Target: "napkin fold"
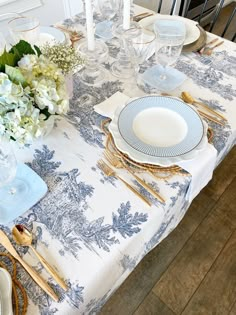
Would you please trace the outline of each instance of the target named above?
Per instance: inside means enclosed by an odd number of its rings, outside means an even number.
[[[186,198],[190,203],[208,183],[211,179],[215,168],[217,155],[217,151],[214,146],[208,143],[205,148],[201,150],[199,154],[196,155],[196,157],[190,160],[181,161],[175,164],[179,166],[191,174],[191,181],[187,191]],[[107,99],[103,102],[99,104],[94,106],[94,110],[101,115],[108,117],[112,119],[117,108],[125,103],[131,98],[121,92],[117,92],[113,95]]]
[[[130,97],[118,91],[110,97],[108,98],[104,101],[99,104],[94,106],[94,110],[99,114],[106,117],[113,119],[114,114],[117,108],[122,105],[126,103],[130,98]]]

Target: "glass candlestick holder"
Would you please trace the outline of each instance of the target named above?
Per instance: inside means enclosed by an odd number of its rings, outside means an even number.
[[[85,83],[88,85],[98,85],[102,83],[106,78],[106,70],[100,65],[107,60],[108,56],[108,49],[106,44],[101,40],[96,39],[95,42],[95,47],[92,51],[88,49],[87,42],[86,40],[82,41],[81,42],[78,47],[78,50],[81,55],[82,59],[83,57],[85,61],[85,66],[79,73],[80,79]]]
[[[126,41],[124,37],[125,31],[127,31],[123,28],[123,24],[120,22],[113,24],[113,30],[112,28],[113,36],[118,38],[120,43],[120,50],[117,56],[117,60],[112,64],[111,69],[112,74],[117,77],[127,79],[133,76],[134,74],[134,69],[133,64],[131,61],[130,55],[126,47]],[[141,31],[139,24],[133,21],[131,21],[130,26],[133,30],[136,30],[137,34]]]

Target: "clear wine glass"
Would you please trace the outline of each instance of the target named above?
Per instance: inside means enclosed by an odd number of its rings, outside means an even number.
[[[16,159],[9,142],[5,140],[0,140],[0,199],[5,203],[13,203],[18,201],[24,196],[28,189],[27,184],[23,180],[16,178],[17,164]]]
[[[106,40],[110,40],[113,36],[112,32],[112,28],[114,21],[115,17],[119,16],[119,13],[121,0],[97,0],[98,8],[103,19],[103,21],[99,23],[96,24],[96,29],[95,33],[100,37]]]
[[[130,57],[134,66],[136,74],[137,73],[138,73],[140,65],[142,64],[154,54],[155,50],[156,41],[156,37],[154,33],[141,28],[139,32],[134,28],[130,28],[124,32],[124,36],[126,43],[126,48],[130,55]]]
[[[102,16],[107,20],[111,20],[117,13],[119,9],[119,1],[117,0],[97,0],[98,2],[98,7]]]
[[[173,65],[177,60],[181,53],[183,45],[185,39],[186,31],[184,22],[175,20],[164,20],[160,19],[162,20],[157,20],[154,24],[154,29],[157,39],[157,43],[156,54],[158,63],[162,66],[162,70],[160,67],[160,77],[159,75],[160,80],[168,80],[168,73],[171,72],[171,67],[169,70],[167,66]]]

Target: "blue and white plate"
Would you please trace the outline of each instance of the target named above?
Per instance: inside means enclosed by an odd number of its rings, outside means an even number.
[[[179,100],[168,97],[156,96],[148,96],[133,100],[124,107],[121,111],[118,118],[118,128],[121,136],[127,144],[136,150],[149,156],[158,157],[172,157],[184,155],[196,148],[203,138],[204,128],[202,121],[198,114],[190,107],[181,101]]]
[[[26,164],[18,163],[16,175],[13,181],[6,187],[1,187],[0,190],[1,201],[0,204],[0,224],[6,224],[12,221],[35,205],[38,201],[44,197],[47,191],[47,186],[45,182],[29,167]],[[10,195],[10,189],[13,188],[14,190],[14,182],[16,188],[19,182],[23,184],[25,189],[14,194]]]

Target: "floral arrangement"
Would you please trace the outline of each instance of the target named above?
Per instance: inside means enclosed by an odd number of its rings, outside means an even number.
[[[21,145],[32,143],[33,140],[44,135],[51,121],[53,116],[64,114],[69,110],[69,102],[67,92],[65,79],[62,69],[56,64],[44,55],[37,46],[33,46],[22,40],[6,52],[6,48],[0,58],[0,136],[6,137],[14,140]]]
[[[84,60],[77,53],[74,47],[66,45],[63,43],[56,43],[53,45],[48,44],[50,43],[46,43],[41,49],[44,55],[48,58],[53,62],[58,65],[59,68],[61,68],[64,74],[67,75],[74,72],[78,67],[84,63]]]

